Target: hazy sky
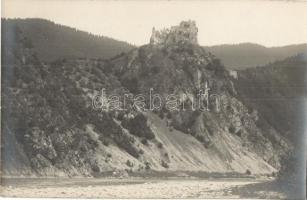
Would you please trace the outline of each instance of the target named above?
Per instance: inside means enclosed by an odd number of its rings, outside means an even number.
[[[2,16],[12,18],[18,17],[21,18],[42,18],[49,19],[57,23],[70,26],[82,30],[90,32],[94,34],[103,35],[122,40],[138,45],[148,43],[153,25],[157,28],[167,27],[178,24],[182,20],[191,19],[195,20],[199,29],[199,33],[198,37],[200,45],[210,45],[230,43],[252,42],[268,46],[278,46],[290,44],[307,43],[307,2],[301,1],[187,1],[119,1],[92,0],[2,0]]]

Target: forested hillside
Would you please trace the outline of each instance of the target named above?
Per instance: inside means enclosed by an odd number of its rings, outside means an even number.
[[[65,58],[92,58],[107,59],[130,50],[135,47],[125,42],[114,40],[114,39],[102,36],[97,36],[89,33],[65,26],[43,19],[2,19],[2,41],[8,41],[4,44],[12,43],[16,43],[16,35],[21,32],[25,37],[26,47],[32,48],[40,60],[47,62]]]

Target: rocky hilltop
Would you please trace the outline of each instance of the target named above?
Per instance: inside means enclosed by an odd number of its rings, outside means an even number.
[[[269,119],[259,116],[258,107],[248,105],[240,96],[236,87],[236,81],[216,57],[197,44],[197,28],[194,22],[188,21],[163,31],[154,31],[149,44],[109,60],[81,59],[60,60],[52,63],[42,63],[35,54],[32,47],[28,45],[28,38],[21,32],[17,32],[15,44],[4,42],[4,51],[2,89],[3,93],[2,125],[3,167],[4,173],[9,174],[64,176],[96,176],[108,173],[146,173],[155,171],[182,172],[208,172],[252,174],[273,174],[281,168],[281,160],[291,148],[291,144]],[[149,110],[133,107],[123,110],[98,110],[93,108],[92,100],[104,88],[107,94],[122,96],[144,94],[146,100],[150,90],[166,99],[169,94],[183,96],[176,105],[186,105],[184,110],[171,109],[162,102],[161,109]],[[197,98],[199,91],[205,91],[210,87],[210,94],[218,95],[203,102],[209,108],[205,110],[193,110],[193,100]],[[145,99],[144,105],[147,109],[150,105]],[[259,125],[260,120],[265,126]]]

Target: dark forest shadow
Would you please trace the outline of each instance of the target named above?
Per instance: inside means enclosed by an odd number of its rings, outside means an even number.
[[[305,199],[304,188],[304,186],[299,184],[295,184],[290,182],[273,180],[275,181],[271,181],[258,183],[249,184],[244,186],[236,186],[231,188],[232,194],[240,196],[242,198],[254,198],[259,199],[257,198],[266,199],[293,199],[297,200],[301,199]]]

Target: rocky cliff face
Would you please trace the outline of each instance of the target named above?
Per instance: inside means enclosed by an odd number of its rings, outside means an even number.
[[[276,172],[280,167],[281,157],[291,148],[287,141],[270,122],[265,128],[259,125],[262,116],[258,114],[257,107],[248,108],[238,94],[233,79],[216,57],[197,45],[197,29],[194,22],[189,21],[162,32],[153,32],[151,43],[128,53],[106,61],[81,59],[71,60],[63,60],[48,64],[41,63],[27,44],[27,40],[21,32],[16,36],[17,46],[4,46],[5,53],[2,84],[3,120],[2,128],[4,148],[2,154],[4,172],[8,174],[30,174],[71,176],[76,175],[93,176],[109,172],[115,172],[119,170],[123,172],[174,171],[236,172],[241,173],[248,171],[257,174]],[[170,94],[186,96],[177,102],[181,107],[184,103],[186,110],[172,110],[162,103],[159,110],[144,110],[133,107],[125,110],[97,110],[92,108],[92,98],[104,88],[108,94],[121,96],[143,94],[147,99],[150,90],[164,98]],[[210,87],[210,94],[217,94],[219,99],[213,96],[206,103],[208,110],[194,110],[192,104],[200,90],[204,91]],[[145,107],[151,106],[145,101]]]

